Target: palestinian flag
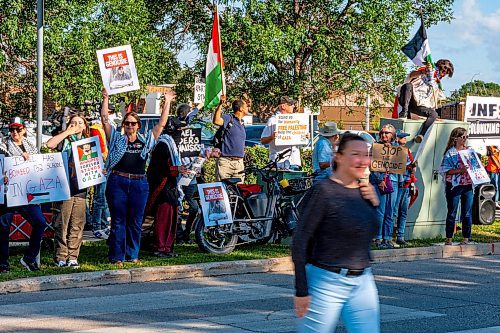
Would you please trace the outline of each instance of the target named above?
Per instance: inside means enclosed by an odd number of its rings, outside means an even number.
[[[220,96],[225,93],[225,82],[223,70],[224,64],[220,39],[220,35],[218,11],[216,9],[214,17],[211,39],[208,50],[206,63],[205,96],[204,108],[209,109],[218,105],[220,101]]]
[[[418,66],[425,66],[425,62],[432,62],[431,56],[431,52],[424,24],[423,19],[421,19],[421,25],[419,29],[411,41],[402,48],[402,52],[409,57],[414,64]]]

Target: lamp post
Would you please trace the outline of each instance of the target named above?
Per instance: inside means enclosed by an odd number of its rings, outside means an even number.
[[[44,16],[44,0],[37,0],[37,100],[36,104],[37,110],[37,137],[36,137],[38,149],[41,149],[42,143],[42,129],[43,107],[43,38]]]

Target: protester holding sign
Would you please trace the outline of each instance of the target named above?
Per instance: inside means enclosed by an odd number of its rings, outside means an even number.
[[[57,215],[54,222],[55,237],[55,253],[54,258],[56,266],[61,267],[67,266],[74,268],[79,268],[78,258],[83,237],[83,232],[86,221],[86,196],[87,192],[86,188],[79,189],[72,146],[73,142],[89,137],[89,127],[86,119],[82,116],[76,114],[71,116],[68,122],[69,124],[66,130],[48,140],[47,147],[51,149],[57,149],[62,152],[66,153],[68,164],[68,172],[70,180],[70,190],[71,196],[69,200],[54,203],[54,208]]]
[[[398,174],[386,171],[387,172],[373,171],[373,166],[370,175],[370,183],[374,185],[380,201],[380,204],[377,208],[378,224],[378,231],[376,235],[376,245],[385,248],[391,248],[398,247],[400,246],[392,242],[392,233],[394,222],[394,218],[393,213],[397,198],[398,182]],[[385,124],[380,130],[379,134],[380,138],[379,143],[383,144],[385,148],[390,148],[396,145],[394,142],[395,138],[395,130],[394,126],[390,124]]]
[[[20,261],[23,266],[30,271],[37,271],[40,269],[35,260],[40,251],[40,246],[43,233],[47,225],[43,214],[39,205],[24,205],[16,208],[17,211],[29,222],[32,227],[32,231],[30,235],[29,245]],[[6,139],[5,144],[6,156],[22,156],[24,160],[28,160],[32,154],[37,154],[38,152],[36,147],[26,139],[26,127],[23,119],[19,117],[14,117],[11,121],[9,127],[10,136]]]
[[[156,142],[167,122],[171,100],[175,97],[175,93],[171,92],[165,95],[165,104],[158,124],[144,136],[139,133],[141,125],[139,116],[133,112],[125,114],[121,129],[116,129],[110,124],[108,110],[109,99],[107,91],[102,89],[103,103],[101,111],[101,117],[108,142],[109,153],[106,162],[108,180],[106,195],[111,215],[111,229],[109,239],[109,253],[107,258],[121,268],[124,261],[141,264],[138,258],[140,243],[143,217],[149,191],[148,182],[146,176],[146,165]]]
[[[459,152],[469,148],[465,145],[468,137],[466,128],[458,127],[451,132],[440,168],[440,172],[443,176],[445,181],[445,192],[448,210],[446,221],[446,238],[445,245],[452,245],[452,239],[455,229],[456,216],[459,204],[460,204],[463,240],[462,245],[468,244],[470,238],[472,225],[473,186],[471,178],[469,175],[467,166],[459,156]]]
[[[292,114],[295,107],[295,101],[291,98],[287,96],[282,96],[280,100],[278,108],[275,114],[269,118],[261,136],[261,143],[265,145],[269,143],[269,161],[274,161],[278,155],[288,149],[290,149],[290,153],[285,155],[278,163],[278,166],[282,168],[287,167],[290,169],[301,170],[301,159],[299,147],[294,145],[290,146],[285,145],[283,146],[277,146],[275,141],[277,133],[277,114]]]

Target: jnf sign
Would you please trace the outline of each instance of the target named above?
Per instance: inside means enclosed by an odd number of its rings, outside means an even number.
[[[487,153],[485,147],[489,145],[500,145],[500,98],[496,97],[489,97],[467,96],[464,117],[464,121],[469,122],[469,131],[468,129],[469,139],[468,144],[481,154]]]

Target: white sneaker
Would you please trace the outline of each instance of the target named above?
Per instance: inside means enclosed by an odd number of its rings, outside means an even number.
[[[77,261],[78,260],[69,260],[67,266],[75,269],[80,267]]]
[[[63,260],[56,262],[55,261],[55,266],[60,267],[65,267],[67,265],[66,262],[67,261],[61,261]]]

